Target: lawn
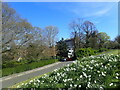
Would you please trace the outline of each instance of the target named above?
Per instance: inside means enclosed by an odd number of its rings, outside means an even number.
[[[27,64],[20,65],[15,67],[9,68],[3,68],[2,71],[2,76],[7,76],[13,74],[22,72],[34,69],[40,67],[50,64],[54,63],[58,61],[57,59],[52,59],[50,60],[42,60],[40,61]]]
[[[108,53],[105,55],[101,55],[96,57],[92,56],[84,58],[78,61],[76,61],[71,65],[69,65],[65,67],[54,71],[50,73],[40,77],[32,79],[33,80],[28,80],[27,82],[19,84],[16,85],[16,88],[86,88],[117,88],[119,87],[120,79],[119,81],[120,71],[119,69],[120,67],[118,63],[120,59],[120,56],[118,55],[108,55]],[[111,51],[110,54],[116,54],[116,53],[115,49],[112,53]],[[50,83],[51,81],[51,85]]]

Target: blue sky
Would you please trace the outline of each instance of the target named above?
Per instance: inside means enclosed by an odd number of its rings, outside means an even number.
[[[33,26],[37,26],[43,28],[49,25],[53,25],[58,27],[59,28],[59,32],[58,36],[60,40],[62,37],[66,39],[66,38],[70,38],[70,34],[71,30],[69,28],[69,24],[72,20],[77,18],[81,18],[85,20],[88,20],[94,23],[96,26],[99,32],[105,32],[110,36],[112,40],[118,35],[118,3],[116,2],[9,2],[10,6],[16,10],[19,15],[23,18],[27,19]]]

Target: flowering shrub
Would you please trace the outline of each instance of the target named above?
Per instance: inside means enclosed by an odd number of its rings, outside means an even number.
[[[19,88],[84,88],[82,89],[91,88],[115,88],[119,87],[120,80],[119,82],[120,76],[120,72],[119,68],[120,68],[118,63],[120,60],[120,56],[118,55],[102,55],[100,56],[91,56],[87,58],[84,58],[78,61],[74,61],[74,63],[70,65],[68,65],[63,68],[57,69],[53,71],[53,72],[48,75],[44,75],[43,77],[36,79],[32,80],[28,83],[24,83],[21,85],[17,87]]]

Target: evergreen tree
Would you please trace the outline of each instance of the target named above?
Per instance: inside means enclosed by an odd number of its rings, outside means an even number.
[[[65,43],[63,38],[61,38],[63,39],[58,42],[57,43],[57,56],[61,57],[59,58],[61,59],[68,56],[67,44]]]

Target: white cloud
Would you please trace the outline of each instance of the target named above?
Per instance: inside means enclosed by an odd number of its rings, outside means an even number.
[[[89,16],[89,17],[94,16],[102,16],[106,14],[110,11],[110,8],[106,8],[106,9],[99,10],[96,12],[91,13],[88,15],[87,13],[86,17]]]
[[[76,6],[77,7],[74,7],[71,9],[68,10],[72,12],[72,13],[78,15],[76,16],[85,17],[89,17],[102,16],[108,13],[109,13],[109,11],[117,4],[115,3],[84,3],[82,6],[81,4]]]

